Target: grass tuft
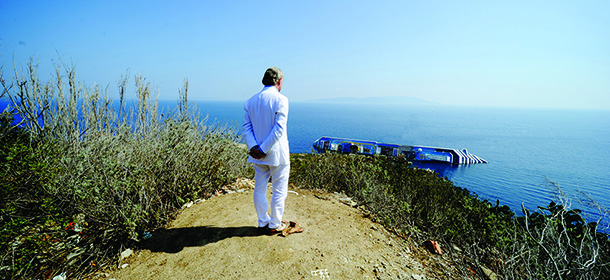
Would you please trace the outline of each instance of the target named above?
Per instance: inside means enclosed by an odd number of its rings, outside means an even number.
[[[610,277],[610,242],[607,234],[600,231],[601,218],[595,222],[588,222],[578,209],[574,209],[552,202],[535,213],[524,209],[524,216],[517,216],[506,206],[480,199],[468,190],[454,186],[452,182],[439,177],[437,173],[415,168],[403,161],[380,157],[327,153],[292,155],[291,168],[291,183],[303,188],[324,190],[343,193],[351,197],[377,221],[401,236],[421,244],[430,239],[440,241],[446,251],[452,252],[458,248],[462,251],[454,261],[464,267],[464,277],[468,277],[466,268],[476,269],[479,275],[484,275],[483,267],[507,279],[604,279]],[[565,195],[559,191],[559,197],[565,199]]]
[[[45,83],[37,79],[37,64],[31,60],[24,74],[16,68],[11,83],[0,78],[3,90],[2,95],[10,100],[10,106],[0,117],[0,201],[1,211],[0,279],[50,278],[63,272],[70,278],[84,277],[104,266],[114,263],[121,248],[131,246],[142,238],[143,234],[167,224],[184,203],[202,197],[207,197],[239,177],[249,176],[252,172],[246,163],[245,148],[237,144],[240,140],[237,132],[221,124],[210,123],[187,105],[188,80],[180,92],[179,108],[161,117],[158,111],[158,103],[151,86],[142,76],[135,76],[135,107],[126,106],[128,75],[122,76],[118,86],[120,105],[115,109],[107,93],[98,86],[88,87],[76,81],[75,68],[57,68],[54,80]],[[15,123],[15,116],[21,121]]]

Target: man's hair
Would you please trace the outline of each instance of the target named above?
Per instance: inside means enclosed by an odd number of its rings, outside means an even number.
[[[271,67],[266,70],[266,71],[262,80],[263,85],[268,86],[272,86],[276,84],[284,75],[282,71],[279,68],[275,67]]]

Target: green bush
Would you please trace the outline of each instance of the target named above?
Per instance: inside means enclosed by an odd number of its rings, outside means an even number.
[[[135,77],[136,107],[126,107],[124,98],[128,78],[124,76],[119,83],[120,103],[116,112],[108,96],[97,86],[90,88],[76,82],[74,69],[57,68],[55,80],[44,83],[38,80],[35,63],[30,62],[24,75],[16,69],[13,82],[9,84],[0,77],[4,92],[10,100],[11,109],[24,120],[18,128],[12,125],[12,114],[6,113],[2,115],[0,156],[2,204],[2,241],[0,265],[0,279],[48,278],[65,271],[69,278],[83,277],[115,261],[120,249],[129,246],[141,239],[142,234],[163,226],[170,221],[185,202],[209,196],[238,177],[250,176],[252,171],[246,163],[246,148],[237,144],[239,137],[235,131],[219,124],[210,124],[188,105],[188,81],[179,93],[179,108],[162,116],[158,112],[158,104],[151,91],[151,86],[140,76]]]
[[[174,211],[186,202],[208,195],[242,175],[242,170],[246,170],[244,161],[238,159],[246,153],[230,140],[211,132],[201,140],[202,132],[188,122],[176,123],[169,120],[160,130],[144,137],[132,134],[125,128],[116,135],[101,135],[73,146],[58,149],[64,154],[53,162],[58,174],[49,191],[71,203],[70,207],[76,213],[83,213],[96,221],[98,228],[119,230],[115,233],[137,240],[142,232],[162,226],[171,218]]]
[[[342,192],[355,198],[360,204],[364,204],[375,213],[377,219],[389,227],[412,233],[426,232],[427,238],[443,239],[448,242],[460,245],[470,244],[470,236],[488,237],[487,232],[507,227],[513,214],[506,206],[493,205],[486,201],[482,201],[466,190],[456,187],[448,180],[439,177],[436,173],[426,170],[414,168],[406,162],[382,157],[375,157],[327,153],[323,154],[293,155],[291,180],[296,185],[306,188],[318,188],[336,192]],[[488,238],[483,241],[496,247],[502,241],[495,238]]]
[[[333,192],[340,192],[352,197],[361,205],[365,205],[375,220],[394,230],[401,236],[412,239],[421,244],[427,239],[440,240],[445,249],[452,250],[452,244],[461,247],[465,256],[459,260],[466,267],[486,266],[507,279],[603,279],[610,277],[610,245],[607,234],[599,232],[598,222],[588,224],[577,209],[570,210],[553,202],[546,207],[540,207],[540,212],[530,214],[526,209],[524,217],[518,217],[506,206],[500,206],[499,201],[493,204],[464,189],[455,186],[449,180],[439,177],[437,173],[411,167],[407,162],[381,157],[327,153],[292,155],[291,182],[303,188],[327,190]]]
[[[51,236],[57,236],[62,234],[61,227],[67,219],[63,217],[59,206],[45,191],[44,187],[52,178],[48,164],[38,160],[47,152],[45,143],[31,142],[28,134],[24,129],[12,126],[13,118],[12,113],[6,112],[0,114],[0,232],[0,251],[2,258],[0,278],[9,280],[14,275],[28,275],[42,277],[41,271],[52,269],[55,256],[51,253],[52,247]],[[6,259],[10,256],[10,262]]]

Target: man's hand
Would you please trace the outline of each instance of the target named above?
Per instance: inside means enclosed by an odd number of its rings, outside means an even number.
[[[259,146],[257,145],[251,148],[249,152],[249,155],[255,159],[260,159],[265,157],[266,155],[265,153],[261,151]]]

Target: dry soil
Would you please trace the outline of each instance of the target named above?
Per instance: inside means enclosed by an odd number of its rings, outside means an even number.
[[[304,232],[290,235],[286,237],[262,235],[256,228],[257,219],[252,199],[252,180],[240,180],[233,186],[229,186],[224,194],[193,204],[182,211],[168,228],[156,231],[133,253],[121,261],[116,269],[100,274],[100,278],[113,279],[318,279],[454,279],[457,271],[446,255],[433,254],[421,246],[400,238],[369,219],[346,197],[341,195],[300,189],[291,187],[286,202],[284,220],[295,221],[305,228]],[[271,187],[267,194],[271,196]]]

